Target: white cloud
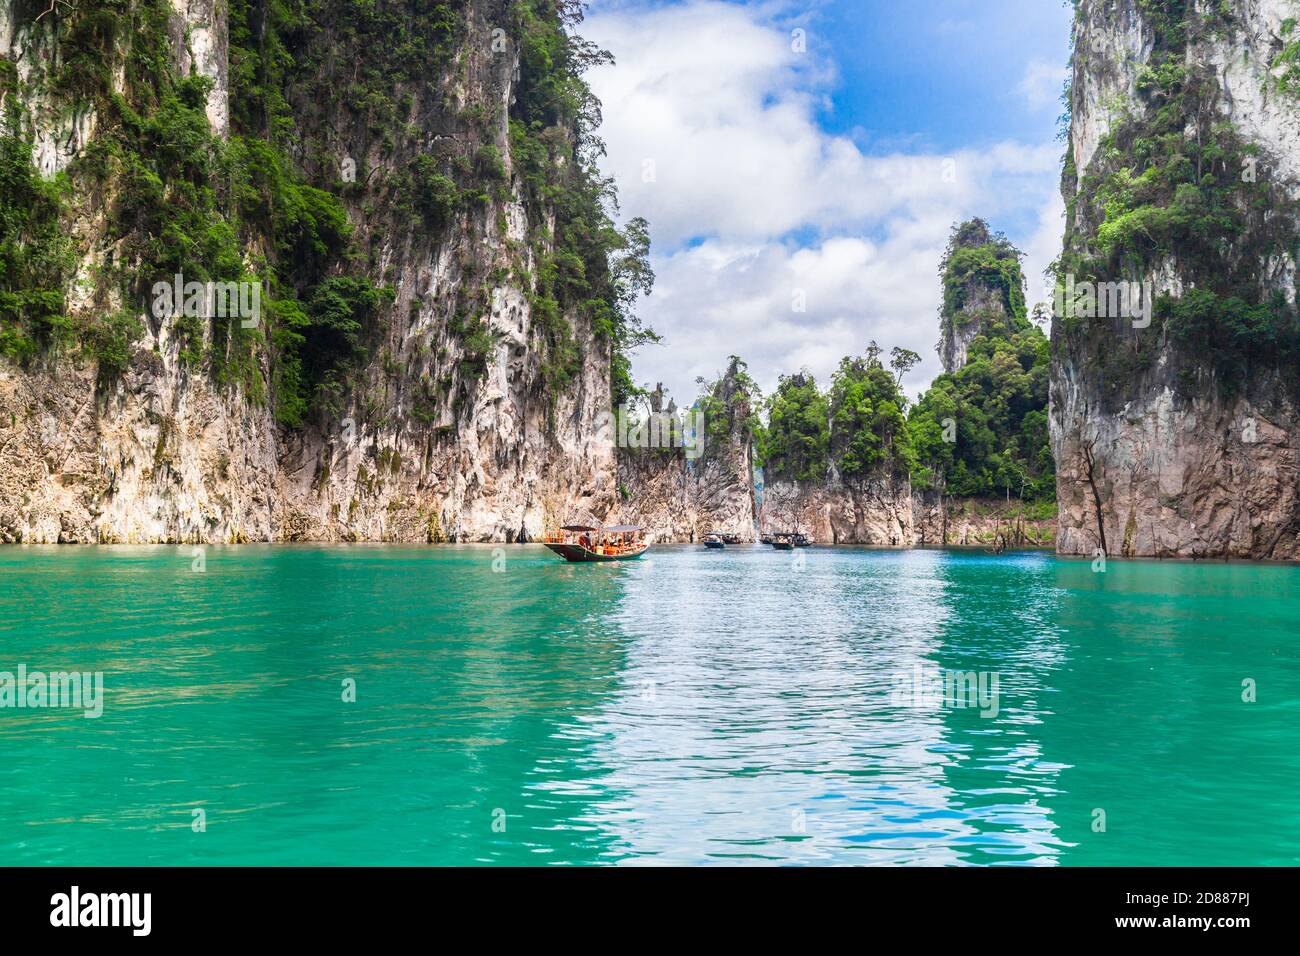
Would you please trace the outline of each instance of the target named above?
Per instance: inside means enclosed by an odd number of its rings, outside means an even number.
[[[1068,75],[1068,69],[1065,65],[1048,61],[1035,59],[1027,64],[1018,88],[1030,110],[1041,110],[1051,107],[1059,102],[1064,83]]]
[[[1065,225],[1065,207],[1063,199],[1059,192],[1053,191],[1048,204],[1041,209],[1037,228],[1030,239],[1023,247],[1025,255],[1026,298],[1031,310],[1036,303],[1050,301],[1053,293],[1044,273],[1053,260],[1060,254]]]
[[[740,354],[765,391],[774,387],[779,374],[809,367],[824,383],[842,356],[861,353],[869,340],[912,348],[926,360],[905,384],[914,396],[937,372],[938,263],[953,222],[979,214],[997,228],[1018,222],[1029,257],[1030,301],[1035,301],[1040,269],[1053,257],[1052,218],[1058,211],[1059,145],[1006,143],[944,155],[913,153],[868,154],[848,137],[828,134],[816,121],[822,86],[833,67],[791,49],[789,31],[765,21],[752,9],[705,0],[678,5],[599,12],[588,20],[583,34],[614,52],[618,65],[594,71],[590,79],[603,104],[608,173],[617,179],[623,213],[650,220],[658,284],[640,312],[665,338],[665,346],[644,348],[633,363],[639,382],[665,382],[680,403],[695,397],[695,376],[714,377],[730,354]],[[807,311],[791,310],[796,288],[807,293]]]

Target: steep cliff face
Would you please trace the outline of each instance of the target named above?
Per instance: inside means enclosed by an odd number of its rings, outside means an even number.
[[[1055,545],[1056,521],[1052,507],[1039,504],[1025,505],[1017,501],[970,498],[955,499],[929,493],[914,495],[913,512],[915,524],[914,544],[920,546],[951,545],[969,547],[1022,547],[1045,548]]]
[[[682,447],[628,447],[637,443],[621,441],[618,456],[619,503],[615,508],[620,520],[642,525],[656,541],[698,542],[711,531],[736,536],[744,543],[758,540],[753,451],[757,390],[740,360],[733,357],[727,370],[683,416],[671,403],[665,404],[661,389],[650,396],[647,412],[663,421],[681,421],[682,430],[688,433]],[[657,430],[662,437],[669,429]]]
[[[908,482],[885,477],[855,481],[803,482],[777,481],[765,485],[760,510],[761,526],[765,532],[801,532],[819,544],[857,544],[883,546],[910,547],[917,543],[911,488]]]
[[[564,110],[581,101],[570,73],[546,73],[569,55],[553,4],[492,2],[365,4],[323,0],[293,8],[247,0],[124,0],[66,5],[11,0],[0,5],[0,96],[8,179],[56,211],[6,225],[0,348],[0,542],[228,542],[262,540],[527,540],[580,511],[605,513],[616,503],[614,445],[599,423],[611,403],[611,359],[621,326],[592,301],[616,299],[597,250],[566,245],[572,235],[595,235],[599,186],[586,176],[578,121]],[[177,271],[189,279],[256,281],[266,306],[253,321],[157,314],[150,291]]]
[[[799,531],[820,544],[846,544],[905,548],[935,546],[992,547],[1000,542],[1007,547],[1051,547],[1055,541],[1056,519],[1037,515],[1043,508],[1004,501],[949,497],[915,491],[908,482],[882,479],[851,484],[779,482],[764,487],[759,512],[763,531]]]
[[[681,456],[662,458],[642,454],[620,455],[618,465],[619,489],[626,499],[617,505],[614,512],[620,520],[641,525],[656,542],[698,542],[710,532],[734,535],[742,542],[757,541],[757,533],[753,486],[742,459],[693,461]]]
[[[983,219],[973,219],[955,226],[941,269],[944,295],[940,318],[940,341],[937,347],[945,373],[955,373],[967,364],[971,346],[979,335],[1004,333],[1025,320],[1025,304],[1019,252],[1002,236],[995,236]]]
[[[1075,27],[1070,139],[1063,182],[1068,218],[1052,334],[1051,435],[1058,471],[1059,549],[1067,553],[1293,559],[1300,556],[1297,493],[1300,417],[1297,413],[1296,241],[1300,190],[1300,102],[1295,81],[1297,4],[1283,0],[1190,3],[1167,0],[1079,0]]]

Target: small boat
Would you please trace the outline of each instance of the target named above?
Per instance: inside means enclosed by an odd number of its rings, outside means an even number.
[[[569,561],[580,563],[630,560],[638,558],[648,550],[649,544],[645,539],[644,531],[639,526],[621,525],[603,528],[580,525],[569,525],[561,528],[557,534],[547,536],[542,542],[547,548]]]
[[[782,551],[792,551],[795,546],[795,534],[784,532],[778,532],[770,534],[770,544],[775,550]]]
[[[719,550],[725,549],[727,543],[724,536],[716,533],[709,533],[704,536],[703,541],[704,546],[708,549]]]
[[[741,543],[741,538],[739,534],[729,533],[719,535],[726,545],[737,545]]]
[[[792,541],[795,548],[803,548],[810,547],[812,542],[810,540],[805,534],[795,532],[792,536]]]

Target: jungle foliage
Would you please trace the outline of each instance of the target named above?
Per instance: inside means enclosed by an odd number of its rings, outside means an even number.
[[[1072,315],[1061,320],[1070,340],[1091,342],[1084,351],[1093,374],[1116,404],[1121,403],[1160,354],[1160,337],[1175,347],[1180,357],[1177,385],[1187,395],[1211,390],[1230,396],[1254,381],[1269,381],[1277,374],[1294,389],[1300,389],[1300,324],[1287,294],[1264,279],[1267,263],[1300,253],[1300,208],[1272,178],[1270,159],[1219,116],[1220,83],[1210,68],[1187,61],[1188,43],[1233,29],[1233,9],[1226,3],[1193,5],[1185,0],[1140,0],[1153,32],[1154,49],[1137,80],[1137,102],[1127,104],[1078,182],[1078,194],[1067,200],[1067,246],[1056,267],[1060,282],[1068,274],[1079,280],[1110,281],[1151,276],[1172,263],[1186,291],[1181,297],[1166,291],[1155,300],[1155,323],[1143,331]],[[1276,86],[1284,94],[1295,86],[1296,43],[1292,40],[1278,56]],[[1294,34],[1295,23],[1283,23],[1284,37]]]
[[[174,318],[183,361],[255,401],[269,400],[280,423],[296,428],[312,414],[337,409],[378,346],[393,295],[380,276],[372,242],[353,225],[364,220],[374,231],[447,237],[469,229],[469,216],[522,190],[530,216],[531,271],[517,265],[513,276],[528,287],[542,339],[544,388],[552,397],[572,381],[590,335],[607,344],[615,402],[633,393],[628,354],[655,334],[640,323],[632,306],[652,285],[648,224],[636,218],[619,230],[613,185],[597,171],[599,107],[580,75],[607,55],[572,34],[582,6],[569,0],[511,0],[501,25],[522,60],[513,105],[504,125],[484,102],[456,111],[446,79],[464,83],[477,54],[466,46],[470,9],[464,1],[411,0],[378,4],[364,0],[229,0],[229,132],[218,137],[209,121],[211,79],[177,69],[174,10],[168,0],[103,0],[97,4],[56,5],[40,25],[59,46],[58,66],[41,86],[62,109],[96,109],[96,136],[66,170],[49,180],[31,167],[31,127],[22,114],[20,83],[14,63],[0,57],[0,92],[7,114],[0,130],[0,186],[16,200],[0,213],[0,351],[25,363],[54,348],[78,345],[99,363],[101,377],[112,380],[128,363],[153,284],[182,273],[187,281],[250,281],[264,284],[264,320],[254,327],[227,318]],[[466,389],[485,374],[496,340],[483,319],[491,287],[512,273],[490,274],[473,255],[463,260],[464,292],[447,329],[461,340],[460,376]],[[108,318],[68,318],[65,297],[76,259],[67,226],[88,201],[104,204],[107,222],[95,278],[97,299],[118,299],[125,308],[78,310]],[[340,166],[340,146],[358,158],[346,173]]]
[[[820,481],[833,472],[848,480],[910,477],[914,488],[967,497],[1017,496],[1029,501],[1050,501],[1056,493],[1047,417],[1049,346],[1045,335],[1026,318],[1020,251],[978,219],[955,225],[939,271],[944,292],[940,321],[948,327],[981,323],[962,368],[940,375],[914,404],[901,389],[902,378],[920,361],[917,354],[895,347],[886,362],[883,349],[871,342],[863,356],[844,358],[824,392],[809,373],[783,376],[766,406],[768,420],[759,451],[771,480]],[[970,309],[976,301],[1001,305]]]

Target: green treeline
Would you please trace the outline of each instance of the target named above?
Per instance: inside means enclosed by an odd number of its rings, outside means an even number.
[[[844,358],[824,390],[808,372],[784,376],[766,404],[767,422],[757,445],[769,480],[822,481],[833,471],[847,480],[875,477],[908,478],[918,490],[936,490],[952,496],[1014,496],[1047,501],[1055,496],[1054,464],[1050,452],[1047,417],[1049,345],[1043,333],[1026,318],[1020,255],[1003,236],[990,234],[983,223],[977,220],[956,226],[941,268],[944,292],[941,321],[948,328],[980,321],[963,367],[940,375],[916,403],[910,403],[900,387],[903,376],[919,362],[919,355],[897,347],[887,356],[873,341],[863,356]],[[974,283],[1001,300],[1003,307],[972,315],[965,307]]]

